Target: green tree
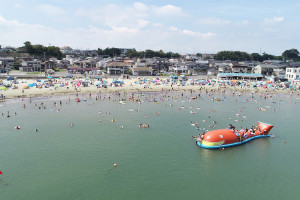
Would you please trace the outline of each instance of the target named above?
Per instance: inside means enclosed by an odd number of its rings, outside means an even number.
[[[293,48],[294,49],[291,49],[287,50],[282,53],[282,57],[286,60],[289,59],[298,58],[299,56],[299,52],[298,50]]]
[[[221,51],[216,54],[216,59],[219,60],[223,60],[240,61],[244,61],[248,60],[248,61],[252,59],[251,55],[247,54],[249,53],[238,51]]]
[[[274,60],[275,58],[275,56],[270,54],[268,54],[264,52],[262,56],[262,61],[267,60]]]
[[[26,41],[24,44],[24,49],[25,49],[27,53],[31,54],[34,53],[33,47],[31,43],[32,42]]]
[[[260,54],[256,53],[252,53],[251,55],[253,60],[256,61],[263,61],[262,58],[262,56]]]
[[[98,55],[104,55],[103,50],[100,48],[99,47],[97,51]]]
[[[36,45],[32,45],[31,42],[27,41],[24,43],[24,47],[21,48],[26,50],[25,51],[32,55],[39,56],[41,58],[45,57],[44,56],[44,52],[47,56],[48,57],[53,57],[51,56],[58,58],[58,59],[62,59],[63,55],[59,47],[52,46],[46,47],[42,45],[38,44]]]
[[[14,61],[13,66],[15,70],[20,70],[18,69],[22,66],[21,63],[17,62],[15,62]]]

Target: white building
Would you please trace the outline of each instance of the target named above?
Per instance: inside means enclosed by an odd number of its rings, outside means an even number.
[[[286,77],[289,81],[293,81],[299,79],[300,79],[299,76],[300,78],[300,68],[286,68],[286,72],[285,79]]]

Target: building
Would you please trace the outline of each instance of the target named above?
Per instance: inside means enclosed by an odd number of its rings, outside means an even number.
[[[20,70],[24,72],[40,72],[41,70],[41,61],[35,60],[33,61],[23,61],[21,65]]]
[[[220,73],[217,75],[218,79],[225,80],[260,80],[264,77],[263,76],[262,74],[257,74],[241,73]]]
[[[300,79],[299,76],[300,78],[300,68],[294,68],[288,67],[290,68],[286,68],[286,72],[285,77],[286,79],[287,77],[288,81],[293,81],[299,79]]]
[[[247,65],[238,63],[239,62],[233,62],[229,64],[231,72],[232,73],[248,73],[249,71],[249,69],[248,71],[249,67]],[[251,68],[250,67],[250,72],[251,72]]]
[[[270,64],[260,64],[258,65],[253,68],[253,72],[256,74],[261,74],[265,76],[272,76],[273,74],[274,69],[278,68],[277,66]]]
[[[150,67],[134,67],[132,70],[132,74],[135,76],[151,76],[152,74],[152,68]]]
[[[125,63],[117,62],[113,62],[109,64],[107,64],[106,68],[107,66],[107,74],[112,75],[117,75],[124,74],[126,71],[128,67],[129,66]]]
[[[0,73],[4,73],[11,70],[12,68],[13,70],[14,58],[12,57],[0,57]]]

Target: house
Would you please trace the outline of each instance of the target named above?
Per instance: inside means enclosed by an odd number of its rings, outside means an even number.
[[[42,63],[41,62],[42,67],[42,71],[47,71],[47,69],[55,70],[53,69],[55,69],[57,65],[56,61],[51,60],[47,60],[49,61],[46,61]]]
[[[125,63],[117,62],[113,62],[109,64],[107,64],[106,68],[107,66],[107,74],[112,75],[117,75],[124,74],[126,70],[128,67],[129,66]]]
[[[20,70],[24,72],[40,72],[41,70],[41,61],[37,60],[33,60],[35,61],[23,61],[21,64]]]
[[[260,65],[256,65],[253,69],[253,72],[256,74],[261,74],[265,76],[269,76],[273,75],[274,68],[275,69],[279,68],[278,67],[274,65],[270,64],[258,64]]]
[[[174,66],[171,66],[173,67],[169,70],[172,71],[177,74],[187,74],[188,70],[187,64],[186,66],[185,63],[179,63],[175,64]]]
[[[13,70],[14,58],[10,57],[9,57],[0,57],[0,73],[5,73],[11,70],[12,68]]]
[[[229,64],[231,72],[232,73],[246,73],[250,72],[248,70],[248,66],[244,64],[241,64],[237,62],[233,62]]]
[[[151,76],[152,74],[152,68],[150,67],[133,67],[132,70],[132,74],[135,76]]]
[[[215,65],[218,69],[218,73],[230,73],[231,71],[230,67],[228,63],[216,63]]]
[[[276,78],[283,79],[285,78],[286,72],[284,69],[275,69],[274,68],[273,73]]]
[[[14,58],[12,57],[0,57],[0,61],[2,68],[4,68],[9,69],[9,70],[13,68],[14,60]]]
[[[59,60],[57,64],[57,66],[61,69],[66,69],[69,65],[70,67],[70,61],[68,60]]]
[[[300,78],[300,68],[296,68],[288,67],[290,68],[286,68],[286,72],[285,77],[286,78],[290,81],[292,81],[296,80]]]

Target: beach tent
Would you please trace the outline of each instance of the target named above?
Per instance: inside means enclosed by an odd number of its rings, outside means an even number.
[[[53,77],[51,76],[46,77],[49,79],[53,79]]]
[[[7,89],[4,85],[3,87],[2,85],[1,90],[6,91]]]

